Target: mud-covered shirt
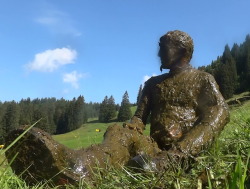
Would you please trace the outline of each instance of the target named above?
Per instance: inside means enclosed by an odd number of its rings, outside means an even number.
[[[174,145],[178,147],[183,153],[190,153],[194,155],[201,151],[202,147],[210,143],[216,135],[218,135],[228,121],[229,119],[229,113],[227,105],[219,90],[218,86],[213,77],[213,76],[205,72],[188,67],[182,70],[177,71],[150,78],[145,84],[135,116],[140,118],[145,125],[149,115],[151,113],[150,120],[151,126],[150,131],[150,135],[158,144],[160,148],[168,150]]]

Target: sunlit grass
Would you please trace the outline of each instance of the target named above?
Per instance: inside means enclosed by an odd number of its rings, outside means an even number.
[[[180,166],[174,164],[172,169],[162,173],[152,172],[154,171],[141,172],[137,172],[125,167],[121,167],[118,169],[108,166],[104,169],[98,168],[90,182],[83,180],[79,181],[79,186],[64,186],[69,189],[78,188],[133,188],[169,188],[180,189],[185,188],[189,189],[194,188],[201,189],[205,188],[228,189],[245,189],[250,188],[249,173],[250,139],[250,101],[240,106],[231,107],[231,121],[225,128],[220,136],[215,142],[213,146],[198,157],[194,162],[191,170],[187,172],[183,171]],[[116,122],[106,124],[100,123],[96,123],[92,119],[92,123],[88,123],[79,129],[66,134],[53,136],[56,140],[72,148],[77,148],[86,147],[92,144],[100,143],[102,141],[104,132],[108,126]],[[48,187],[46,183],[41,183],[31,187],[27,186],[26,183],[13,174],[4,156],[4,151],[0,149],[0,188],[20,188],[22,189],[35,188],[39,189]],[[148,125],[146,133],[149,133],[149,127]],[[96,132],[96,129],[100,129],[100,132]],[[117,123],[121,125],[123,123]]]
[[[84,148],[89,146],[93,144],[98,144],[102,142],[104,134],[109,125],[118,124],[122,126],[123,122],[114,122],[116,121],[109,123],[98,123],[98,118],[93,118],[89,120],[88,121],[88,122],[78,129],[68,133],[58,135],[54,135],[53,138],[57,141],[65,145],[70,148],[75,149]],[[144,132],[145,135],[149,135],[150,126],[148,124],[145,131]],[[132,106],[134,107],[130,107],[133,115],[136,109],[136,106]],[[100,132],[96,132],[96,128],[100,130]]]

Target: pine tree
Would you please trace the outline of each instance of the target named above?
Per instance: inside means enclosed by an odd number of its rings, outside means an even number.
[[[61,134],[66,132],[66,119],[65,114],[67,113],[65,113],[67,105],[68,102],[65,99],[61,98],[61,99],[57,101],[55,107],[56,105],[54,116],[54,121],[56,125],[56,134]]]
[[[76,129],[80,127],[81,125],[87,121],[87,116],[85,110],[85,104],[84,97],[80,95],[75,102],[73,111],[75,112],[73,112],[74,128]]]
[[[19,125],[31,125],[32,123],[32,119],[33,109],[32,104],[30,98],[26,98],[28,99],[23,99],[19,102],[20,112],[20,116]]]
[[[33,112],[33,120],[32,122],[34,123],[39,120],[39,121],[35,126],[49,133],[50,133],[50,130],[48,122],[48,118],[46,114],[46,112],[45,112],[38,108],[39,109],[35,109]]]
[[[68,132],[76,129],[75,125],[74,124],[74,108],[76,107],[74,107],[76,99],[74,97],[73,100],[68,103],[66,110],[64,115],[66,123],[65,125],[66,127],[65,126],[65,131]]]
[[[250,89],[250,83],[249,85],[250,81],[250,43],[247,47],[246,45],[244,57],[244,71],[242,75],[242,85],[243,91],[249,91]]]
[[[239,68],[242,68],[239,66],[240,62],[239,60],[240,56],[240,48],[238,44],[234,43],[234,44],[231,50],[231,54],[235,61],[236,62],[237,72],[238,76],[242,71],[243,70]]]
[[[95,118],[99,117],[99,115],[100,103],[96,103],[90,102],[85,104],[86,106],[87,119],[88,118]]]
[[[47,99],[46,100],[46,101],[44,105],[46,107],[44,107],[46,112],[47,112],[48,125],[49,129],[49,133],[51,134],[55,134],[56,132],[56,125],[54,121],[55,108],[56,100],[55,98],[49,98]]]
[[[116,107],[115,100],[112,95],[111,95],[109,99],[108,100],[108,111],[106,116],[106,120],[109,121],[110,121],[115,118],[116,114]]]
[[[108,107],[108,98],[106,95],[100,106],[99,114],[99,118],[98,118],[100,122],[106,122],[106,114]]]
[[[137,103],[136,103],[138,106],[142,93],[142,83],[139,88],[138,94],[137,97]]]
[[[132,115],[132,113],[130,107],[129,97],[127,91],[126,91],[123,96],[120,109],[119,108],[118,117],[118,121],[125,121],[131,119]]]
[[[99,121],[102,122],[106,123],[109,122],[115,117],[116,113],[116,108],[115,101],[112,95],[111,95],[109,99],[106,95],[103,101],[100,106],[99,117]]]
[[[229,98],[232,97],[238,85],[237,78],[238,80],[237,74],[237,70],[235,61],[232,56],[231,53],[230,49],[228,45],[226,45],[225,48],[222,58],[222,61],[224,65],[222,71],[223,71],[222,78],[224,82],[223,85],[224,85],[224,89],[223,94],[225,98]]]
[[[18,127],[19,127],[19,123],[20,113],[18,104],[14,101],[10,102],[8,102],[6,108],[5,112],[2,119],[2,137],[3,137],[1,142],[2,142],[4,137],[12,130]]]

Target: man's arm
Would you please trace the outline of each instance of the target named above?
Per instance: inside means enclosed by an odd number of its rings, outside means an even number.
[[[124,123],[123,126],[137,131],[142,134],[142,133],[145,128],[145,124],[146,126],[147,119],[150,113],[150,104],[151,100],[150,85],[150,81],[147,81],[144,86],[141,97],[138,104],[137,109],[134,115],[131,119],[130,123]]]
[[[182,138],[177,144],[177,148],[183,153],[193,155],[197,155],[201,151],[203,147],[211,144],[216,136],[218,136],[223,129],[225,125],[229,122],[229,110],[227,105],[219,90],[218,86],[214,79],[211,75],[206,75],[205,80],[203,79],[203,83],[201,86],[201,90],[198,101],[198,108],[197,113],[199,116],[199,118],[192,129],[185,134]]]

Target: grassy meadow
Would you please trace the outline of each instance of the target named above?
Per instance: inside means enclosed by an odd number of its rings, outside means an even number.
[[[102,142],[103,136],[108,126],[114,124],[118,124],[122,126],[123,122],[116,122],[115,120],[109,123],[98,123],[98,118],[88,120],[88,123],[85,124],[80,128],[71,132],[64,134],[58,135],[54,135],[53,138],[57,141],[65,145],[70,148],[75,149],[77,149],[87,147],[91,145],[92,144],[97,144]],[[134,107],[130,107],[133,115],[136,109],[136,106],[132,106]],[[145,134],[149,134],[149,126],[147,126],[145,132]]]
[[[250,152],[250,101],[246,101],[240,105],[230,106],[231,121],[226,126],[219,138],[215,141],[213,146],[209,150],[205,151],[198,157],[194,159],[193,168],[187,172],[183,171],[177,163],[173,162],[173,167],[169,170],[163,173],[156,173],[151,171],[136,173],[128,168],[122,168],[119,170],[109,167],[105,170],[101,170],[95,174],[94,178],[92,183],[79,182],[79,186],[66,186],[65,188],[138,188],[165,188],[184,189],[195,188],[200,189],[204,188],[233,189],[243,189],[250,188],[249,176],[250,176],[249,162]],[[101,142],[106,129],[110,125],[116,123],[122,125],[122,123],[113,121],[112,123],[99,123],[94,118],[77,130],[65,134],[53,136],[55,140],[71,148],[77,149]],[[30,188],[21,180],[13,174],[4,157],[4,150],[0,150],[0,188]],[[33,187],[38,189],[48,187],[46,182]],[[149,134],[149,125],[144,133]],[[97,128],[101,132],[96,132]],[[136,107],[131,110],[134,112]],[[238,95],[233,98],[239,98]]]
[[[58,135],[54,135],[53,138],[57,141],[63,144],[68,147],[73,149],[77,149],[87,147],[91,145],[92,144],[97,144],[102,142],[103,136],[108,126],[114,124],[118,124],[122,126],[122,122],[101,123],[96,123],[95,121],[84,124],[81,128],[65,134]],[[145,134],[149,134],[149,127],[147,127],[146,131],[145,129]]]

